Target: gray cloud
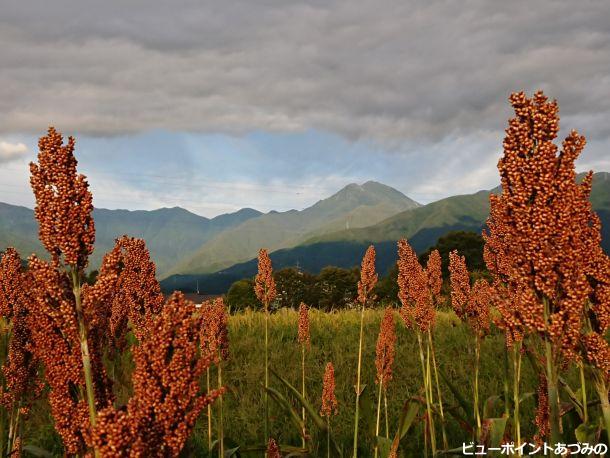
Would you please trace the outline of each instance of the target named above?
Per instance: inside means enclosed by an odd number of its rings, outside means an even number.
[[[369,138],[393,144],[405,141],[434,142],[446,136],[502,130],[510,113],[506,98],[511,91],[543,89],[559,100],[566,125],[580,129],[590,138],[610,137],[610,3],[601,1],[490,2],[485,0],[452,1],[330,1],[302,2],[272,1],[106,2],[84,1],[25,2],[0,0],[0,130],[4,132],[40,133],[51,122],[66,131],[97,135],[113,135],[159,128],[175,130],[239,133],[257,129],[275,131],[322,129],[353,138]]]
[[[16,143],[0,140],[0,164],[4,163],[25,157],[28,152],[28,147],[24,143],[18,142]]]

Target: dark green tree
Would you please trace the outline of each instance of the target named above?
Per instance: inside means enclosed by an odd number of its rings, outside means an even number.
[[[359,278],[359,270],[355,268],[350,270],[332,266],[323,268],[316,280],[317,307],[322,310],[329,311],[336,308],[340,309],[349,307],[353,305],[357,295],[357,285]]]
[[[301,302],[304,302],[310,306],[312,305],[312,300],[315,300],[315,295],[312,291],[315,284],[315,277],[309,273],[297,269],[293,267],[289,267],[280,270],[274,273],[274,277],[276,284],[277,295],[275,300],[277,308],[288,307],[297,310]]]
[[[419,256],[420,263],[424,265],[427,261],[430,253],[437,248],[442,258],[442,273],[445,280],[449,278],[448,265],[449,267],[449,253],[454,250],[458,250],[459,254],[465,256],[467,265],[470,272],[486,272],[486,268],[483,256],[483,251],[484,241],[481,235],[474,232],[464,231],[454,231],[446,234],[438,239],[437,243]]]
[[[252,279],[242,279],[233,283],[227,293],[226,298],[227,303],[231,311],[240,311],[245,309],[248,307],[256,309],[260,308],[260,304],[254,292],[254,283]]]

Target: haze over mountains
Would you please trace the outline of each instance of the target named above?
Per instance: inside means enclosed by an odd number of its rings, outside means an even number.
[[[166,290],[176,289],[195,290],[197,281],[202,291],[210,293],[223,293],[235,280],[256,274],[256,252],[262,247],[269,249],[275,269],[295,265],[314,273],[329,265],[344,267],[357,266],[369,243],[375,243],[379,272],[386,272],[396,259],[396,241],[405,236],[418,252],[434,244],[439,237],[453,230],[481,231],[489,211],[489,191],[450,197],[422,206],[395,189],[370,180],[362,185],[350,184],[335,194],[301,211],[271,212],[264,214],[252,209],[245,209],[208,219],[178,207],[144,211],[95,209],[96,247],[90,266],[96,268],[105,252],[111,249],[115,238],[124,234],[144,238],[158,267],[158,274]],[[37,238],[38,228],[31,209],[0,203],[0,251],[14,245],[24,258],[32,253],[45,254]],[[603,247],[610,253],[610,173],[595,173],[591,201],[602,221]]]

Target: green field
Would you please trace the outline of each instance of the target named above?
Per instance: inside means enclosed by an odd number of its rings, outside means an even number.
[[[264,415],[264,313],[247,311],[231,316],[229,324],[230,336],[230,360],[223,365],[223,380],[230,391],[225,395],[224,420],[226,437],[238,444],[242,450],[262,444]],[[354,389],[358,342],[359,312],[355,310],[326,313],[311,309],[311,348],[306,357],[308,400],[319,410],[324,366],[330,360],[335,366],[337,396],[339,403],[339,415],[332,418],[331,428],[335,437],[347,456],[351,456],[355,393]],[[466,398],[472,400],[472,373],[474,357],[471,331],[451,312],[438,312],[434,338],[439,366]],[[393,437],[402,406],[411,396],[420,396],[421,376],[417,343],[413,331],[407,330],[396,312],[397,348],[393,380],[388,389],[390,433]],[[282,309],[270,316],[270,365],[296,386],[300,387],[300,349],[297,339],[297,311]],[[496,333],[487,337],[483,343],[480,376],[482,400],[503,393],[504,355],[504,334]],[[367,310],[365,316],[365,335],[363,359],[363,383],[367,384],[366,396],[375,409],[377,391],[374,386],[375,364],[375,345],[383,310]],[[26,424],[25,442],[37,445],[58,455],[62,453],[61,443],[54,430],[43,400],[33,409],[31,419]],[[271,433],[280,444],[300,446],[300,436],[283,410],[271,403]],[[207,419],[205,412],[201,416],[195,432],[186,447],[183,456],[204,456],[207,449]],[[423,456],[423,422],[419,418],[407,435],[405,456]],[[535,399],[530,395],[522,404],[522,435],[530,439],[536,431],[533,422]],[[447,428],[450,447],[456,447],[472,439],[449,414]],[[524,357],[521,393],[535,392],[537,379]],[[129,395],[129,369],[114,368],[115,373],[124,385],[115,386],[119,402]],[[359,456],[372,456],[371,436],[367,432],[366,421],[361,419]],[[448,407],[458,405],[449,387],[442,382],[444,404]],[[491,416],[501,416],[503,409],[502,402],[496,402],[490,412]],[[314,444],[324,444],[325,439],[313,427]],[[288,394],[280,382],[272,378],[270,384],[280,392]],[[123,356],[126,368],[130,366],[128,353]],[[216,379],[216,369],[212,368],[212,380]],[[440,445],[440,428],[436,429]]]

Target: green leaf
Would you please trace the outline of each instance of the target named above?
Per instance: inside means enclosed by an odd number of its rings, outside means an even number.
[[[239,455],[238,451],[239,453],[240,446],[237,446],[237,447],[225,450],[224,452],[224,456],[225,458],[238,457]]]
[[[599,428],[597,424],[593,423],[587,424],[581,423],[575,430],[575,435],[577,440],[582,443],[597,443],[597,436]]]
[[[316,410],[302,395],[299,390],[289,383],[286,379],[281,376],[274,370],[270,368],[271,373],[281,382],[282,382],[297,399],[300,403],[302,407],[304,407],[307,413],[317,427],[325,434],[327,430],[327,425],[325,420],[320,416]],[[331,435],[330,439],[332,447],[335,451],[336,456],[342,456],[341,450],[338,446],[332,434]]]
[[[308,414],[314,422],[316,426],[321,430],[325,432],[327,428],[326,421],[322,418],[314,407],[305,399],[303,397],[299,390],[289,383],[286,379],[281,376],[274,370],[270,368],[271,373],[291,391],[294,396],[298,399],[301,404],[306,410]]]
[[[466,419],[470,425],[474,425],[473,409],[473,405],[464,398],[459,390],[453,384],[440,367],[439,372],[443,380],[453,394],[456,399],[460,405],[466,416]]]
[[[398,429],[396,435],[399,441],[403,439],[409,430],[412,424],[418,413],[419,409],[419,404],[411,400],[407,400],[403,406],[400,418],[399,417]]]
[[[484,404],[483,413],[483,418],[490,418],[493,416],[493,412],[494,408],[501,399],[501,397],[497,395],[493,395],[488,398],[487,399]]]
[[[391,450],[392,444],[392,440],[382,436],[376,436],[375,440],[378,448],[379,456],[382,458],[387,458],[389,455]]]
[[[54,455],[48,451],[34,445],[25,445],[22,449],[32,455],[36,457],[49,458],[53,458]]]
[[[265,388],[273,401],[274,401],[288,413],[296,428],[299,434],[302,435],[303,427],[303,423],[302,418],[299,414],[285,397],[280,393],[276,390],[270,387]]]
[[[369,438],[374,440],[375,436],[376,424],[375,408],[367,390],[367,386],[363,385],[359,399],[359,415],[362,420]]]
[[[489,448],[498,448],[501,446],[505,431],[508,418],[507,415],[499,418],[490,418],[485,420],[490,423],[489,436]]]

